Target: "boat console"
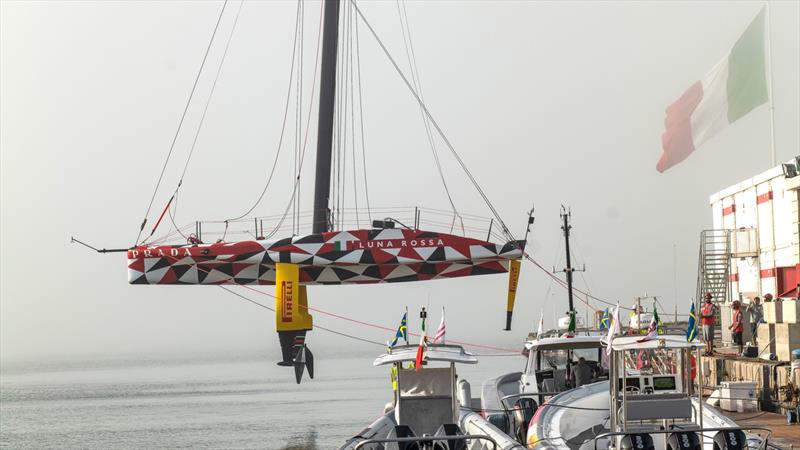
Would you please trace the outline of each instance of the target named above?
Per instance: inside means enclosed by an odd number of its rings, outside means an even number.
[[[610,343],[611,408],[610,413],[611,432],[598,436],[595,440],[595,448],[602,437],[608,439],[608,447],[617,450],[653,450],[657,448],[669,450],[702,450],[707,447],[716,450],[741,450],[748,447],[745,434],[741,429],[733,427],[704,427],[703,401],[693,398],[692,385],[693,353],[699,351],[703,344],[686,341],[684,336],[665,335],[650,339],[643,339],[639,336],[618,337]]]

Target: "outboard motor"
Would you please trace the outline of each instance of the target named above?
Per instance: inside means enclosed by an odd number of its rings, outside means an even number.
[[[397,438],[416,437],[416,435],[410,426],[404,425],[396,425],[388,434],[387,438]],[[385,444],[385,450],[420,450],[420,445],[416,442],[389,442]]]
[[[697,433],[688,431],[683,431],[679,432],[675,432],[670,434],[667,439],[667,450],[702,450],[702,445],[698,436]]]
[[[745,434],[741,429],[733,428],[732,429],[720,431],[715,435],[713,440],[714,444],[714,450],[745,450],[748,448]]]
[[[434,446],[434,450],[467,450],[466,441],[464,440],[450,439],[444,439],[440,440],[437,440]],[[441,437],[452,436],[463,436],[463,433],[459,426],[455,424],[442,424],[437,430],[434,435],[436,437],[443,436]]]
[[[620,441],[619,450],[655,450],[653,439],[649,434],[641,433],[637,434],[627,434],[623,436]]]
[[[526,442],[528,428],[534,414],[538,407],[537,402],[531,398],[523,397],[517,399],[514,405],[513,412],[516,424],[517,424],[516,437],[518,442],[522,443]]]

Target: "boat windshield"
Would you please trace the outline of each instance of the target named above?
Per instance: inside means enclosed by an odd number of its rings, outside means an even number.
[[[576,349],[568,350],[564,349],[544,350],[541,353],[541,369],[549,368],[556,369],[565,369],[568,361],[576,363],[581,356],[589,363],[599,363],[600,352],[598,348],[586,348],[584,349]]]
[[[629,375],[640,374],[665,375],[679,373],[680,357],[679,353],[675,349],[663,348],[655,349],[634,349],[625,351],[626,368]]]

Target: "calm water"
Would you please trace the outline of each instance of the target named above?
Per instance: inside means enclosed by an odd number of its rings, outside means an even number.
[[[320,449],[336,448],[375,419],[391,397],[388,368],[372,368],[371,357],[335,358],[316,356],[316,379],[296,385],[291,369],[276,367],[274,363],[254,356],[194,358],[190,360],[162,359],[104,359],[82,362],[4,363],[0,375],[0,449],[44,448],[227,448]],[[480,380],[503,372],[519,370],[523,364],[521,357],[486,357],[476,366],[464,367],[459,373],[473,385],[473,395],[477,395]]]

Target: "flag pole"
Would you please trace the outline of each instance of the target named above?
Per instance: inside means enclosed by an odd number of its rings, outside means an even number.
[[[775,130],[774,109],[773,86],[773,64],[771,38],[772,32],[772,25],[770,1],[766,0],[767,24],[767,46],[768,58],[769,60],[767,65],[768,71],[768,89],[769,103],[770,125],[770,155],[771,167],[776,166]]]
[[[409,345],[408,334],[409,327],[410,322],[408,312],[408,307],[406,304],[405,308],[406,326],[406,338],[405,336],[406,345]]]

